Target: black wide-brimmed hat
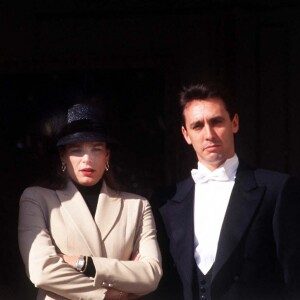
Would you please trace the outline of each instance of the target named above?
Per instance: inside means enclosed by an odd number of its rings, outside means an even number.
[[[66,125],[62,129],[58,139],[57,146],[63,146],[69,144],[84,142],[89,142],[100,141],[108,143],[114,143],[115,141],[109,134],[105,124],[103,115],[98,108],[93,105],[85,103],[80,103],[74,105],[68,109],[67,116]]]

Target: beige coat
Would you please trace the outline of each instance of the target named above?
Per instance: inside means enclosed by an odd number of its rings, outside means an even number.
[[[64,190],[52,190],[39,187],[30,187],[23,192],[20,202],[19,225],[19,247],[26,269],[29,278],[39,290],[37,299],[104,299],[107,288],[113,288],[118,290],[141,295],[148,293],[156,289],[162,274],[160,253],[156,238],[156,230],[150,206],[147,200],[137,195],[110,190],[104,182],[98,201],[95,219],[93,219],[83,198],[74,185],[70,181]],[[59,257],[56,253],[63,253],[69,255],[83,255],[92,256],[96,271],[95,278],[90,278],[72,268]],[[130,261],[131,257],[138,250],[141,256],[139,261]]]

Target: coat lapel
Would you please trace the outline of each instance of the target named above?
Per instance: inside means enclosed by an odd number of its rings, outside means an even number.
[[[121,212],[122,201],[121,200],[120,193],[112,190],[103,182],[102,190],[99,196],[97,208],[95,217],[95,221],[101,233],[102,240],[106,240],[105,239],[112,229],[117,221],[119,216]]]
[[[181,183],[177,186],[175,195],[162,207],[160,208],[160,212],[164,221],[170,240],[170,250],[176,264],[181,277],[188,285],[192,286],[192,278],[194,263],[194,229],[193,231],[194,224],[193,219],[194,187],[194,182],[191,177]]]
[[[257,187],[256,181],[254,176],[254,172],[250,170],[243,170],[239,167],[235,184],[231,196],[225,216],[220,235],[216,259],[214,266],[212,280],[216,276],[237,246],[241,240],[251,222],[265,191],[265,187]]]
[[[101,237],[91,214],[81,194],[76,188],[73,183],[69,181],[65,189],[56,191],[59,198],[64,209],[70,216],[73,221],[73,225],[80,235],[85,242],[89,252],[93,255],[101,255],[101,251],[99,245],[101,241]]]

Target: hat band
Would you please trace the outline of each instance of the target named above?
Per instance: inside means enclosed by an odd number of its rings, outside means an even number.
[[[59,148],[59,146],[63,146],[69,144],[73,144],[85,142],[94,142],[99,141],[109,143],[114,143],[114,140],[104,133],[98,132],[77,132],[61,137],[56,144]]]

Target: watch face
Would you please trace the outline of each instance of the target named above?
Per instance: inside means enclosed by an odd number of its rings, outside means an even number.
[[[76,262],[75,266],[77,271],[82,271],[83,268],[85,264],[85,261],[84,256],[80,256]]]

